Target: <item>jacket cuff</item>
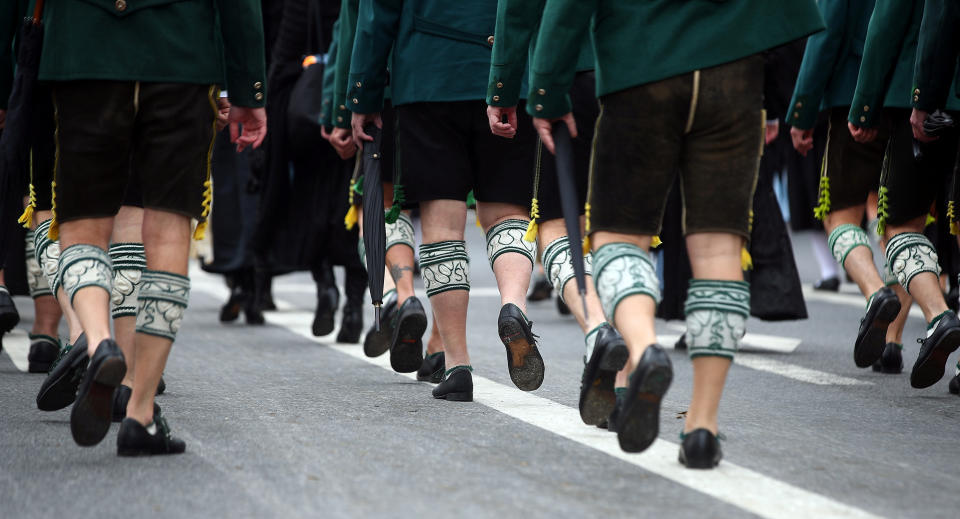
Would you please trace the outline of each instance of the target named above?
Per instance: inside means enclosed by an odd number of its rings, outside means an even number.
[[[946,97],[948,97],[949,91],[945,97],[941,92],[937,92],[935,88],[926,88],[921,85],[915,85],[911,94],[912,106],[919,110],[930,113],[940,109],[945,108],[946,101]]]
[[[882,100],[882,96],[870,96],[857,92],[852,102],[848,118],[848,121],[861,128],[873,128],[876,124],[876,119],[879,113],[882,113],[882,104],[871,101],[870,98],[877,98]]]
[[[239,79],[235,78],[228,83],[227,87],[229,99],[231,104],[243,107],[254,108],[264,107],[266,103],[266,83],[264,78],[244,77]]]
[[[348,81],[348,87],[346,101],[345,105],[351,112],[364,114],[377,113],[382,112],[384,104],[385,83],[377,78],[368,77],[363,74],[350,74]]]
[[[346,104],[340,104],[333,107],[333,114],[332,123],[334,127],[346,129],[351,129],[351,124],[352,112],[346,108]]]
[[[486,101],[489,106],[506,107],[512,107],[517,106],[520,98],[521,86],[521,82],[523,74],[523,66],[518,67],[507,65],[492,65],[490,73]]]
[[[805,130],[810,130],[815,126],[819,111],[819,106],[807,96],[803,95],[797,95],[791,100],[791,104],[785,122],[790,126]]]
[[[321,113],[319,119],[319,123],[326,128],[330,127],[332,125],[331,121],[332,117],[332,106],[331,97],[325,96],[322,100],[322,104]]]
[[[535,75],[531,80],[531,87],[526,106],[527,111],[532,117],[552,119],[561,117],[572,111],[572,105],[569,95],[569,88],[564,88],[557,84],[551,84]]]

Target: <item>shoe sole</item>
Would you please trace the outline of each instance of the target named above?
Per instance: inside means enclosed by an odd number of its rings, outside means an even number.
[[[421,313],[412,313],[398,322],[390,348],[390,363],[394,371],[401,373],[410,373],[418,371],[423,361],[423,353],[422,338],[427,326],[426,315]]]
[[[688,469],[703,470],[715,469],[720,463],[720,459],[715,460],[695,461],[691,461],[687,459],[683,452],[683,448],[681,445],[681,453],[677,460]]]
[[[582,389],[579,408],[582,421],[588,425],[599,425],[606,422],[616,405],[616,397],[614,389],[616,374],[624,367],[630,352],[622,342],[610,348],[604,348],[604,351],[595,351],[594,354],[603,355],[597,363],[597,367],[591,370],[589,362],[585,367],[582,382]]]
[[[443,374],[445,370],[442,366],[441,368],[430,374],[425,376],[418,374],[416,379],[419,381],[428,382],[434,384],[439,384],[442,380]]]
[[[637,390],[637,394],[632,398],[627,394],[627,401],[632,403],[629,407],[625,405],[618,419],[617,428],[618,439],[621,449],[626,452],[637,453],[645,450],[657,439],[659,432],[659,418],[662,399],[671,384],[673,375],[672,368],[668,365],[658,365],[650,368]]]
[[[464,402],[473,402],[473,392],[454,392],[439,396],[434,396],[435,399],[441,399],[449,401]]]
[[[42,363],[38,362],[28,362],[28,373],[49,373],[52,363],[53,362],[46,362]]]
[[[84,351],[79,357],[73,360],[72,364],[47,385],[42,387],[36,399],[37,408],[43,411],[54,411],[66,408],[75,401],[78,388],[89,362],[89,358]]]
[[[514,384],[520,389],[526,391],[532,391],[538,389],[542,384],[544,377],[545,367],[541,356],[536,346],[526,339],[523,327],[517,319],[512,317],[507,317],[498,325],[498,333],[506,349],[509,375]]]
[[[946,333],[937,346],[933,348],[929,356],[925,360],[918,359],[911,372],[911,386],[918,389],[930,387],[938,382],[944,375],[949,355],[960,347],[960,329],[953,329]]]
[[[862,337],[858,337],[854,350],[854,360],[857,367],[862,368],[870,367],[881,358],[886,344],[886,333],[891,322],[895,320],[901,309],[900,301],[895,298],[890,298],[880,306],[875,317]]]
[[[116,356],[105,359],[93,376],[93,380],[86,394],[79,397],[73,407],[71,414],[71,432],[76,443],[81,446],[92,446],[98,444],[106,435],[112,422],[113,393],[120,384],[126,372],[126,365],[122,356]]]

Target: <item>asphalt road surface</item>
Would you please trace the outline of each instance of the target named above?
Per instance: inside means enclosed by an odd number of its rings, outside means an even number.
[[[783,323],[750,322],[744,348],[731,371],[721,410],[724,460],[715,471],[688,471],[677,463],[678,436],[691,390],[691,367],[684,353],[669,350],[677,374],[662,407],[660,439],[643,454],[622,454],[613,434],[581,424],[576,407],[583,352],[582,335],[573,318],[559,316],[552,301],[532,304],[529,310],[547,367],[543,387],[527,394],[512,385],[496,330],[499,302],[479,231],[470,226],[468,240],[473,262],[468,337],[475,374],[475,403],[453,403],[431,399],[430,385],[390,371],[387,358],[366,359],[360,345],[334,343],[335,334],[313,339],[309,330],[316,295],[307,273],[277,278],[273,290],[281,310],[269,313],[267,326],[221,325],[216,318],[227,293],[220,278],[196,272],[190,307],[166,371],[167,393],[158,399],[175,434],[187,440],[186,455],[122,460],[115,453],[116,425],[98,447],[76,447],[69,433],[69,409],[48,413],[36,410],[34,399],[43,376],[23,373],[32,308],[27,298],[17,298],[23,318],[19,332],[5,337],[0,362],[0,518],[135,517],[678,517],[957,517],[960,509],[960,398],[947,392],[947,377],[930,389],[912,390],[907,375],[884,375],[854,367],[851,349],[864,303],[849,283],[837,294],[808,293],[809,320]],[[924,322],[915,310],[904,335],[907,371],[916,356]],[[794,244],[805,284],[818,277],[805,237],[797,236]],[[657,322],[662,344],[670,347],[683,330],[682,322]]]

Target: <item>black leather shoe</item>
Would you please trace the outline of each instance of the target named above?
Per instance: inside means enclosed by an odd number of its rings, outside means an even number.
[[[59,342],[56,338],[40,334],[30,334],[31,343],[28,358],[28,371],[31,373],[48,373],[59,354],[60,350],[60,346]]]
[[[680,351],[687,351],[688,347],[685,334],[682,334],[676,342],[674,346],[675,350]]]
[[[53,411],[65,408],[74,402],[79,384],[85,373],[89,360],[87,353],[87,343],[85,334],[81,334],[74,345],[65,347],[51,366],[50,372],[42,384],[36,399],[38,409],[46,411]]]
[[[599,425],[602,421],[606,421],[615,408],[616,396],[614,392],[614,382],[618,371],[622,369],[629,356],[629,352],[623,339],[618,332],[608,324],[604,324],[597,333],[595,345],[591,356],[586,362],[582,373],[579,406],[580,416],[584,423],[590,425]]]
[[[711,469],[716,467],[722,459],[722,451],[718,437],[706,429],[700,428],[682,435],[682,443],[679,454],[679,462],[690,469]]]
[[[506,349],[509,374],[514,384],[520,389],[526,391],[533,391],[540,387],[543,381],[545,368],[542,358],[537,348],[536,337],[531,330],[531,324],[516,305],[509,303],[501,308],[498,320],[498,328],[499,336]]]
[[[861,322],[854,350],[854,359],[857,367],[864,368],[869,367],[882,356],[885,345],[887,328],[900,312],[901,304],[894,291],[887,286],[878,291],[871,301]]]
[[[911,373],[911,385],[915,388],[924,388],[932,386],[944,376],[948,356],[960,346],[960,320],[954,312],[948,311],[940,319],[935,327],[926,339],[917,340],[921,345],[920,351]]]
[[[624,396],[626,394],[625,387],[624,390],[620,391],[615,390],[616,398],[614,408],[609,416],[607,420],[607,430],[610,432],[617,432],[619,417],[623,406]]]
[[[257,326],[265,324],[265,318],[260,305],[253,301],[248,301],[244,306],[244,313],[245,323],[248,325],[252,325]]]
[[[336,287],[328,287],[324,289],[318,289],[318,301],[312,326],[312,331],[313,335],[318,337],[327,335],[331,333],[335,326],[334,318],[337,307],[339,303],[339,293]]]
[[[630,378],[630,382],[616,426],[620,446],[626,452],[641,452],[649,447],[657,437],[659,430],[660,403],[671,383],[673,374],[671,362],[665,351],[659,346],[655,344],[648,347]]]
[[[825,291],[836,292],[839,290],[840,282],[839,278],[836,275],[831,277],[822,279],[813,284],[813,289],[820,291]]]
[[[565,303],[562,298],[558,295],[555,299],[557,309],[559,314],[564,316],[572,314],[569,308]]]
[[[168,425],[162,416],[155,414],[154,422],[145,427],[132,418],[125,418],[121,423],[117,438],[117,451],[119,456],[141,456],[179,454],[185,452],[185,441],[172,436]]]
[[[948,387],[948,391],[952,394],[956,395],[960,395],[960,374],[953,377],[950,381]]]
[[[364,352],[367,357],[376,357],[388,351],[391,343],[393,333],[392,322],[398,310],[397,305],[397,297],[396,292],[390,292],[384,301],[381,309],[380,332],[376,331],[375,324],[370,327],[364,339]]]
[[[445,369],[445,356],[443,351],[438,353],[430,354],[424,357],[423,361],[417,373],[417,380],[421,381],[425,381],[436,384],[442,381]]]
[[[427,326],[427,318],[424,310],[418,299],[414,297],[410,297],[403,303],[392,321],[393,332],[390,347],[390,360],[391,366],[396,372],[403,373],[415,372],[419,369],[423,361],[423,351],[422,338]]]
[[[242,310],[246,297],[239,284],[231,289],[231,294],[227,302],[221,307],[219,317],[219,322],[234,322],[239,316],[241,310]]]
[[[553,288],[550,282],[546,277],[547,276],[540,275],[534,281],[532,289],[526,299],[531,302],[543,301],[550,298],[552,294]]]
[[[114,393],[113,399],[112,422],[119,423],[126,417],[126,409],[132,394],[132,388],[125,385],[120,385]],[[154,416],[160,416],[161,409],[158,404],[154,403]]]
[[[0,291],[0,335],[10,331],[19,323],[20,317],[13,300],[8,292],[5,288]]]
[[[456,366],[445,373],[443,379],[432,391],[433,397],[437,399],[445,399],[450,401],[473,402],[472,366]]]
[[[71,431],[76,444],[83,446],[92,446],[100,442],[107,433],[112,419],[113,393],[120,384],[126,372],[126,364],[122,352],[112,339],[104,339],[98,346],[92,357],[79,387],[74,405],[71,412]]]
[[[164,380],[163,376],[161,376],[156,392],[157,395],[160,395],[164,393],[166,388],[165,380]]]
[[[896,343],[887,343],[884,348],[882,356],[872,366],[873,371],[888,374],[897,374],[901,373],[903,369],[902,346]]]
[[[340,330],[337,336],[337,342],[344,343],[358,343],[363,329],[363,312],[360,305],[348,304],[344,306]]]

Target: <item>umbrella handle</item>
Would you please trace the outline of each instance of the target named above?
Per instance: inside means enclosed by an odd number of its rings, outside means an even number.
[[[374,303],[375,311],[375,318],[374,323],[376,332],[381,332],[381,322],[380,324],[381,316],[381,303]]]

